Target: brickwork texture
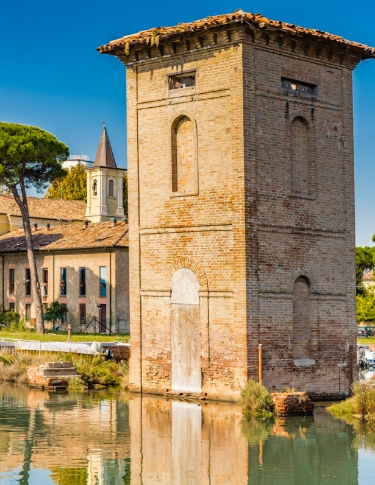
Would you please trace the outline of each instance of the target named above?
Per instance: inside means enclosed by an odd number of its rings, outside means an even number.
[[[128,162],[130,227],[130,291],[131,335],[130,386],[132,390],[155,393],[184,393],[184,388],[172,384],[172,371],[179,354],[171,347],[174,322],[171,299],[173,274],[181,268],[192,269],[199,281],[199,309],[196,320],[200,344],[201,398],[236,400],[247,379],[258,379],[258,345],[263,344],[263,382],[271,392],[291,387],[319,396],[348,394],[353,375],[350,348],[356,345],[355,316],[353,131],[352,120],[352,71],[361,58],[356,52],[346,53],[320,40],[311,43],[303,37],[285,36],[279,32],[264,34],[260,28],[251,30],[237,23],[231,30],[217,27],[215,32],[185,33],[176,40],[123,53],[115,52],[127,67]],[[170,76],[183,72],[194,78],[194,86],[171,89]]]

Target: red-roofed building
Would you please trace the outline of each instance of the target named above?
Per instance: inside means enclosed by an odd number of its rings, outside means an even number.
[[[129,333],[128,230],[127,218],[117,216],[123,215],[122,200],[122,179],[124,170],[116,167],[106,130],[104,126],[94,167],[87,172],[95,171],[96,179],[96,186],[88,185],[88,199],[95,202],[86,208],[84,201],[72,201],[48,199],[29,198],[30,219],[33,231],[32,235],[43,304],[47,305],[56,300],[68,306],[67,320],[57,325],[63,328],[68,321],[73,327],[73,331],[84,330],[106,333],[113,332]],[[22,228],[22,219],[17,205],[12,197],[0,196],[0,225],[3,233],[0,237],[0,305],[6,309],[13,309],[25,318],[32,325],[34,321],[34,305],[30,282],[30,276],[24,232]],[[91,222],[97,220],[104,222]]]

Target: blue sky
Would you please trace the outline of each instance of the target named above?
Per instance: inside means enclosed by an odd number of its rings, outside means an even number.
[[[100,122],[105,118],[117,165],[126,166],[125,67],[114,57],[100,55],[95,48],[122,36],[153,27],[188,22],[211,15],[230,12],[240,8],[251,13],[260,13],[274,20],[281,20],[309,28],[315,28],[375,47],[375,29],[372,22],[375,17],[375,0],[297,2],[263,1],[227,1],[213,0],[181,2],[158,2],[147,0],[142,2],[90,0],[19,0],[15,2],[3,2],[1,7],[0,50],[0,120],[39,126],[52,133],[70,147],[71,154],[84,153],[94,158],[101,131]],[[354,88],[357,245],[372,245],[371,238],[375,231],[374,207],[375,203],[375,172],[374,153],[375,131],[375,59],[360,63],[354,73]]]

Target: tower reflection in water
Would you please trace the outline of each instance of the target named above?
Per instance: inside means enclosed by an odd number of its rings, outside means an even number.
[[[355,447],[355,432],[351,426],[333,419],[324,409],[318,407],[313,418],[276,419],[270,423],[243,422],[239,407],[235,405],[209,402],[197,403],[167,400],[160,397],[103,393],[71,394],[51,394],[15,386],[0,386],[0,483],[18,483],[22,485],[130,485],[246,485],[250,484],[271,485],[329,484],[352,485],[358,484],[358,453]]]

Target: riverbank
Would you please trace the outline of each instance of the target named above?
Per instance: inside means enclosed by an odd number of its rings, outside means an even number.
[[[71,361],[80,377],[70,379],[69,387],[72,389],[113,388],[127,390],[129,371],[128,362],[123,361],[121,362],[106,361],[102,356],[78,355],[70,353],[54,352],[44,352],[40,353],[23,351],[15,353],[9,353],[6,351],[0,351],[0,382],[9,382],[27,384],[27,368],[31,366],[38,366],[47,362],[58,362]]]
[[[50,341],[53,342],[66,342],[68,337],[67,332],[55,332],[40,334],[32,330],[28,331],[15,331],[5,328],[0,331],[0,340],[4,338],[26,340],[34,340],[44,342]],[[100,342],[111,342],[115,341],[120,342],[128,342],[130,337],[128,334],[121,335],[90,333],[73,333],[71,336],[71,342],[91,342],[95,341]]]

